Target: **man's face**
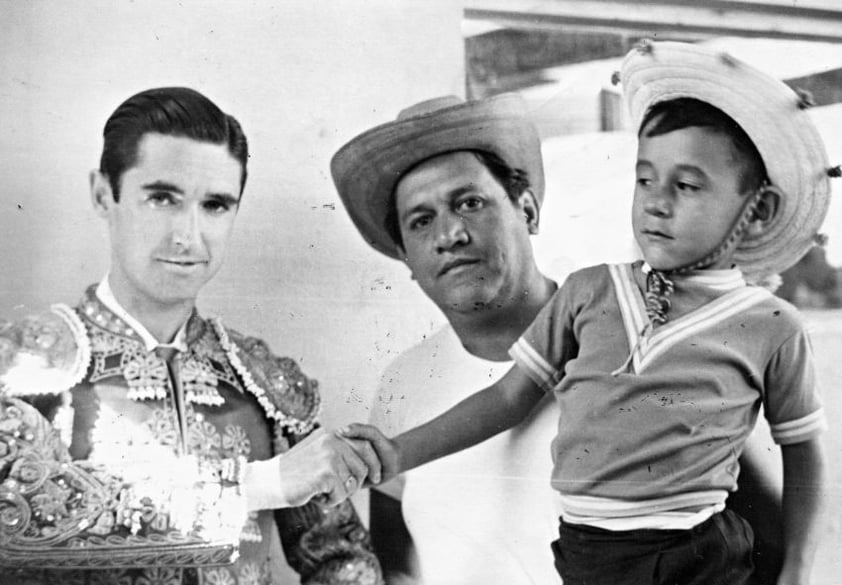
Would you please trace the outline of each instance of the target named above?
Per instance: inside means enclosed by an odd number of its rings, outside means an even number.
[[[116,297],[127,310],[160,307],[193,302],[201,288],[215,275],[221,265],[238,207],[240,192],[241,166],[225,146],[179,137],[151,133],[143,136],[138,147],[137,164],[124,172],[120,182],[119,202],[115,202],[106,178],[95,173],[93,183],[95,208],[108,222],[112,249],[110,282]]]
[[[457,152],[435,157],[421,163],[400,180],[395,193],[395,202],[407,263],[421,288],[444,311],[468,312],[490,308],[502,308],[520,300],[517,296],[532,263],[528,224],[523,207],[524,201],[532,196],[526,192],[518,202],[512,202],[502,186],[473,153]]]
[[[720,245],[730,233],[746,202],[746,195],[740,195],[740,174],[743,167],[729,138],[723,133],[700,127],[690,127],[647,138],[644,130],[639,141],[633,211],[633,227],[635,237],[647,262],[656,269],[667,270],[689,265],[703,258]],[[731,266],[732,251],[718,260],[714,268]]]

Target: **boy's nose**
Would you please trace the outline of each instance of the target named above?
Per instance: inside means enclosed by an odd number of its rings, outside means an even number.
[[[663,192],[663,190],[660,190],[652,193],[646,200],[644,207],[646,212],[659,217],[665,217],[670,215],[672,211],[672,206],[668,194]]]

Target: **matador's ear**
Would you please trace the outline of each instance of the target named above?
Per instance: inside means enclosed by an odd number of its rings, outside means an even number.
[[[91,202],[96,212],[101,216],[105,216],[110,208],[116,201],[108,177],[103,173],[98,170],[92,170],[89,174],[89,181],[91,196]]]

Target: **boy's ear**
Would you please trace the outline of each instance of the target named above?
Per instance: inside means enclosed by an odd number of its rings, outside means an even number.
[[[523,215],[527,224],[528,234],[533,235],[538,234],[539,230],[540,208],[533,193],[530,189],[525,189],[518,198],[517,205],[519,210]]]
[[[753,213],[746,229],[746,235],[756,237],[762,234],[776,218],[778,213],[783,194],[780,189],[773,185],[767,185],[762,187]]]
[[[108,214],[108,210],[116,203],[114,199],[110,183],[107,177],[98,170],[92,170],[89,175],[89,180],[92,205],[99,216],[104,217]]]

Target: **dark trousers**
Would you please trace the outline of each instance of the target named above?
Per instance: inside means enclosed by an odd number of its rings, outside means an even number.
[[[753,534],[750,526],[743,518],[727,509],[690,530],[652,530],[610,531],[592,527],[572,524],[561,521],[558,540],[552,543],[556,567],[565,585],[739,585],[747,583],[753,569],[752,558]]]

